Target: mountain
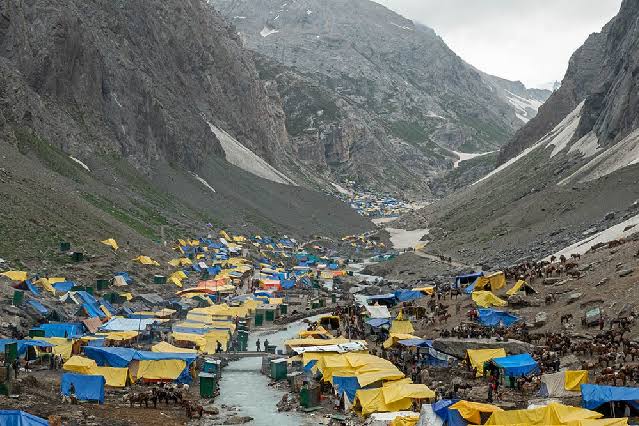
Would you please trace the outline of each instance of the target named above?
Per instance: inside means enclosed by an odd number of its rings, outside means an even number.
[[[474,261],[484,257],[498,263],[533,257],[539,258],[583,240],[586,248],[601,231],[611,239],[637,232],[639,188],[637,181],[639,170],[639,44],[639,2],[624,0],[618,15],[598,33],[592,34],[570,59],[569,67],[560,87],[539,110],[538,115],[522,128],[500,152],[497,168],[468,188],[426,209],[407,221],[414,227],[431,227],[431,235],[435,240],[430,249],[453,253]]]
[[[561,83],[557,81],[553,81],[555,82],[549,82],[540,84],[535,87],[536,89],[553,92],[561,87]]]
[[[301,236],[316,233],[340,234],[368,229],[370,225],[336,199],[296,186],[296,177],[282,173],[292,150],[281,106],[269,85],[259,79],[251,54],[243,48],[235,30],[207,3],[197,0],[152,0],[141,2],[108,2],[93,0],[53,0],[39,3],[8,0],[0,4],[0,191],[0,232],[5,236],[0,244],[0,257],[45,256],[61,240],[92,241],[110,234],[132,243],[182,235],[185,230],[240,226],[268,233],[275,229]]]
[[[300,0],[285,2],[273,0],[209,0],[234,25],[245,45],[256,52],[259,73],[262,79],[273,82],[282,101],[294,157],[309,171],[309,185],[348,179],[370,189],[402,195],[408,198],[431,198],[431,178],[452,169],[457,156],[453,151],[482,152],[499,149],[535,112],[535,108],[545,99],[542,91],[528,91],[519,83],[506,81],[481,73],[457,56],[432,29],[409,20],[372,1]]]

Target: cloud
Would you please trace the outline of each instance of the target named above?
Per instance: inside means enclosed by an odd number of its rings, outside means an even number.
[[[430,26],[442,37],[451,48],[465,60],[483,71],[513,80],[520,80],[529,86],[562,79],[571,55],[585,40],[590,33],[597,32],[618,12],[622,0],[408,0],[375,0],[408,18]]]

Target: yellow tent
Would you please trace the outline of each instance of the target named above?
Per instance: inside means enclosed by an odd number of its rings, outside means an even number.
[[[91,359],[79,356],[72,356],[68,361],[63,364],[63,370],[87,375],[88,374],[92,374],[93,369],[97,367],[97,365],[95,361]]]
[[[145,265],[149,265],[160,266],[160,264],[156,261],[147,256],[139,256],[136,258],[132,260],[135,261],[141,264]]]
[[[429,287],[425,287],[413,288],[412,291],[417,291],[425,293],[429,295],[432,295],[434,292],[434,287],[430,286]]]
[[[506,351],[502,348],[497,348],[493,349],[474,349],[476,350],[468,349],[467,354],[471,364],[477,371],[477,376],[479,377],[483,375],[483,369],[484,363],[494,358],[498,358],[507,356]]]
[[[589,374],[587,370],[580,370],[572,371],[568,370],[570,371],[565,371],[565,390],[572,391],[580,391],[580,385],[588,383],[589,378]]]
[[[6,271],[8,272],[0,273],[1,276],[4,276],[8,278],[13,281],[25,281],[27,278],[27,272],[21,271]]]
[[[63,360],[68,360],[72,357],[72,353],[74,340],[65,338],[57,337],[46,338],[42,337],[38,337],[37,340],[41,340],[53,344],[52,351],[53,354],[62,356]]]
[[[138,331],[114,331],[112,332],[100,333],[96,333],[97,336],[104,336],[106,340],[117,341],[123,341],[130,340],[138,336]]]
[[[173,259],[168,262],[171,266],[177,267],[184,266],[188,266],[192,265],[192,261],[190,259],[186,258],[175,258],[177,259]]]
[[[507,302],[494,295],[491,291],[473,291],[472,296],[472,300],[479,306],[485,308],[493,306],[502,307],[507,305]]]
[[[505,274],[502,272],[496,272],[489,275],[482,276],[477,279],[474,286],[474,291],[483,290],[490,284],[490,290],[493,291],[499,290],[505,286],[506,282]]]
[[[390,426],[415,426],[419,420],[419,415],[416,415],[412,416],[399,416],[394,419],[390,422]]]
[[[178,378],[186,366],[186,362],[183,360],[145,360],[133,361],[130,365],[130,372],[135,381],[140,379],[151,380],[174,380]]]
[[[194,349],[181,348],[170,344],[167,342],[162,341],[152,346],[151,349],[152,352],[171,353],[197,353],[198,351]]]
[[[384,399],[386,403],[394,403],[404,398],[419,399],[431,399],[437,395],[424,384],[403,383],[401,381],[386,383],[382,388]]]
[[[405,333],[390,333],[390,334],[386,341],[384,341],[383,346],[386,350],[387,349],[396,345],[398,341],[402,340],[415,339],[421,339],[417,336],[415,336],[411,334]]]
[[[111,238],[101,241],[101,243],[110,247],[115,251],[116,249],[117,251],[119,247],[115,239]]]
[[[600,419],[603,415],[596,412],[577,407],[568,406],[557,403],[552,403],[546,406],[524,410],[497,411],[492,413],[485,425],[502,425],[523,424],[535,426],[550,425],[580,425],[582,421]]]
[[[414,331],[412,324],[409,320],[393,320],[391,327],[389,331],[392,334],[412,334]]]
[[[522,287],[526,282],[523,280],[518,280],[511,289],[510,289],[505,293],[509,296],[515,295]]]
[[[412,407],[412,400],[408,398],[406,399],[402,399],[394,403],[388,404],[384,401],[383,393],[381,388],[367,389],[361,389],[357,390],[353,406],[353,409],[359,412],[364,416],[377,412],[391,412],[407,410]]]
[[[496,406],[488,404],[473,402],[462,400],[450,406],[449,409],[457,409],[462,418],[473,424],[482,424],[481,417],[481,413],[489,413],[502,412],[503,410]]]
[[[115,387],[125,387],[129,376],[129,368],[102,367],[97,366],[93,368],[89,374],[94,375],[99,375],[104,377],[106,381],[106,386]]]
[[[41,286],[46,290],[53,294],[55,294],[55,290],[53,286],[51,284],[50,280],[46,278],[41,278],[33,283],[36,285]]]

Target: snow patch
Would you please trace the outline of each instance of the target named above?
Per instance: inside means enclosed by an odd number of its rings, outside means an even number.
[[[72,156],[69,156],[70,159],[81,166],[82,167],[87,171],[90,172],[90,170],[88,166],[83,162],[80,160]]]
[[[234,19],[237,19],[242,20],[248,18],[245,16],[234,16]]]
[[[259,177],[278,183],[289,185],[296,185],[293,181],[243,145],[225,131],[206,121],[212,132],[218,139],[225,153],[226,160],[230,163],[242,169]]]
[[[191,172],[191,175],[208,189],[214,193],[216,193],[216,190],[205,180],[195,173]]]
[[[267,37],[270,35],[274,34],[279,33],[279,31],[268,27],[269,26],[263,26],[265,27],[261,30],[260,35],[263,37]]]
[[[433,118],[443,119],[445,120],[446,118],[431,111],[427,111],[429,112],[425,115],[428,117]],[[405,81],[406,85],[408,85],[408,82]]]
[[[313,12],[312,10],[308,9],[306,12],[307,15],[311,15]]]
[[[460,158],[454,162],[453,167],[454,168],[458,168],[459,164],[464,161],[494,153],[495,151],[488,152],[482,153],[465,153],[454,151],[450,151],[452,152]]]
[[[395,23],[391,21],[390,24],[398,28],[410,31],[413,31],[413,28],[406,26],[402,26]]]
[[[639,232],[639,215],[637,215],[617,225],[611,227],[599,233],[589,237],[570,246],[563,249],[554,255],[558,257],[562,255],[569,257],[572,254],[584,254],[594,245],[628,237],[638,232]],[[624,230],[629,227],[629,229]]]
[[[625,138],[614,146],[602,152],[570,176],[558,183],[562,185],[566,184],[577,176],[581,176],[580,183],[596,180],[609,174],[626,167],[639,163],[639,129],[637,129]],[[591,149],[593,144],[587,142],[583,144]]]
[[[112,96],[115,103],[121,108],[123,107],[121,103],[119,101],[116,94],[114,93],[112,93]]]
[[[543,137],[536,143],[523,151],[518,155],[500,166],[471,185],[475,185],[493,176],[509,167],[541,146],[554,145],[556,151],[558,146],[565,145],[571,140],[578,125],[584,103],[583,101],[569,114],[550,132]],[[557,152],[561,151],[560,148]]]
[[[348,190],[340,185],[335,183],[331,183],[334,188],[340,193],[344,195],[351,196],[352,196],[352,193]]]
[[[507,90],[506,90],[508,102],[515,107],[515,111],[517,118],[526,123],[530,120],[529,115],[531,110],[537,111],[542,104],[543,103],[535,99],[530,99],[519,96]]]
[[[392,244],[394,249],[406,249],[413,248],[420,244],[424,243],[421,239],[430,232],[428,229],[417,229],[412,231],[408,231],[404,229],[398,229],[389,227],[385,229],[390,233],[390,240]]]

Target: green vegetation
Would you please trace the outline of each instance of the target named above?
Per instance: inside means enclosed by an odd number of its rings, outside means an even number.
[[[428,140],[428,135],[426,129],[416,122],[400,121],[396,121],[389,124],[389,130],[392,135],[412,144],[424,142]]]
[[[93,194],[83,193],[82,197],[94,206],[108,214],[120,222],[128,226],[140,234],[151,239],[159,239],[159,227],[154,228],[147,225],[147,224],[142,217],[136,215],[131,209],[126,210],[115,205],[110,201]]]

